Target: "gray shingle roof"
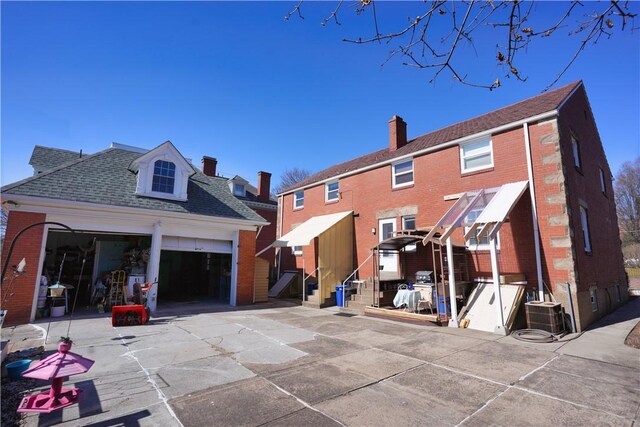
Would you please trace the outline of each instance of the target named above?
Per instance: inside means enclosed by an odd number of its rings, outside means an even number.
[[[440,145],[453,140],[481,132],[557,109],[562,103],[582,82],[578,81],[559,88],[496,110],[468,120],[463,121],[421,136],[408,141],[406,145],[394,151],[385,148],[345,162],[331,166],[284,190],[283,193],[287,193],[297,188],[303,187],[311,184],[372,165]]]
[[[43,171],[49,170],[81,157],[79,152],[75,152],[73,151],[36,145],[34,148],[32,155],[28,163],[36,169],[36,170]]]
[[[265,220],[231,194],[225,179],[206,176],[199,171],[190,177],[187,190],[188,202],[159,199],[135,195],[137,176],[127,169],[132,161],[143,154],[115,148],[110,148],[101,152],[72,161],[40,174],[2,187],[3,195],[20,195],[67,201],[80,202],[181,213],[186,213],[235,219],[257,221]]]

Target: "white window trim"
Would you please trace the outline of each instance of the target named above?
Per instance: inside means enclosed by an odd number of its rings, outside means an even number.
[[[300,190],[302,191],[297,191],[293,193],[293,210],[297,210],[305,208],[304,207],[304,190]],[[302,201],[302,204],[299,206],[297,206],[298,199]],[[300,194],[303,196],[300,198],[298,198],[297,195]]]
[[[302,246],[293,246],[292,249],[292,254],[295,256],[302,256],[303,252]]]
[[[600,166],[599,171],[600,178],[601,192],[605,195],[607,195],[606,184],[606,183],[604,171]]]
[[[339,199],[339,181],[333,181],[325,184],[325,202],[337,202]],[[338,186],[336,190],[335,189],[336,194],[336,198],[329,199],[329,186],[333,184],[337,184]],[[333,189],[332,192],[334,191]]]
[[[489,165],[481,166],[478,167],[465,169],[465,159],[469,159],[464,157],[464,147],[471,144],[477,143],[487,138],[480,138],[460,144],[459,148],[460,152],[460,161],[461,173],[466,173],[478,171],[493,168],[494,164],[492,139],[490,136],[488,140],[489,146],[488,153],[489,151],[491,161]],[[486,152],[485,152],[469,157],[471,158],[486,154]]]
[[[585,253],[592,253],[593,249],[591,242],[589,226],[588,209],[587,207],[581,204],[579,209],[580,215],[581,226],[583,235],[584,243],[584,249]]]
[[[416,215],[405,215],[407,216],[402,216],[401,219],[402,230],[406,230],[405,223],[407,218],[413,218],[414,224],[414,228],[411,230],[415,229],[415,227]],[[411,253],[416,252],[417,250],[417,244],[413,243],[414,244],[409,244],[404,247],[404,252]]]
[[[598,307],[598,302],[597,287],[594,286],[589,289],[591,306],[592,308],[592,312],[597,312],[599,308]]]
[[[574,161],[574,166],[579,169],[582,169],[582,164],[580,154],[580,148],[578,139],[573,135],[571,135],[572,153],[573,153]]]
[[[409,159],[405,159],[401,161],[396,162],[391,165],[392,179],[392,188],[400,188],[408,186],[413,185],[415,180],[414,169],[414,163],[413,158]],[[395,169],[396,166],[402,164],[407,163],[411,161],[411,170],[409,171],[403,172],[399,174],[396,174]],[[409,174],[413,175],[412,176],[412,180],[409,182],[398,184],[396,182],[398,176],[405,175]]]

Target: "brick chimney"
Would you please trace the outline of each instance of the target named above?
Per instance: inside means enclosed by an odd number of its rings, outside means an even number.
[[[204,155],[201,161],[202,163],[202,171],[205,175],[210,176],[216,176],[217,160],[216,158],[209,157]]]
[[[390,151],[394,151],[406,145],[407,143],[407,139],[406,124],[402,118],[396,115],[389,121],[389,147]]]
[[[258,174],[258,192],[257,196],[258,200],[265,201],[270,201],[270,185],[271,173],[260,171]]]

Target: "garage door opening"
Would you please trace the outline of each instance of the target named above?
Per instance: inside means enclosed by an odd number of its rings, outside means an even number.
[[[181,301],[209,301],[230,304],[231,285],[231,254],[193,252],[162,250],[160,260],[160,269],[158,281],[158,297],[159,303]]]

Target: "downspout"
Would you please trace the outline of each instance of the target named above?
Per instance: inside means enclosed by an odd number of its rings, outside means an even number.
[[[449,321],[448,326],[457,328],[459,327],[457,306],[456,303],[456,286],[453,255],[453,247],[451,239],[451,235],[446,239],[447,259],[449,274],[448,273],[450,301],[451,315],[451,319]],[[446,293],[443,286],[443,304],[445,308],[444,312],[446,313]]]
[[[282,195],[278,197],[279,220],[278,231],[278,240],[282,236],[283,218],[283,204],[284,196]],[[281,258],[282,248],[276,248],[277,254],[277,277],[279,280],[281,273]]]
[[[529,186],[531,200],[535,250],[538,287],[538,295],[539,301],[544,301],[544,292],[542,272],[542,267],[540,247],[539,225],[538,220],[533,170],[531,152],[531,148],[528,123],[526,121],[523,125],[523,129],[526,149],[527,163]]]

